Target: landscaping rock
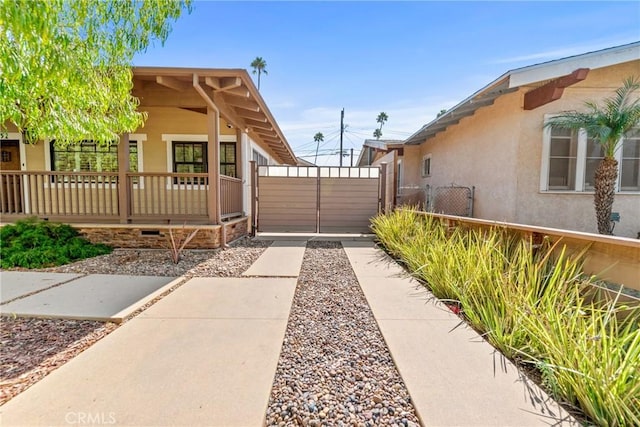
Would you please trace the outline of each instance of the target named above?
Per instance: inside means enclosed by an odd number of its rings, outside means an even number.
[[[343,425],[347,426],[404,425],[403,419],[415,426],[419,423],[406,388],[399,374],[342,247],[336,242],[310,242],[306,250],[284,340],[266,416],[266,426],[278,425],[282,420],[287,425]],[[396,409],[382,411],[382,402],[395,402]],[[297,414],[283,413],[281,408],[297,405]]]

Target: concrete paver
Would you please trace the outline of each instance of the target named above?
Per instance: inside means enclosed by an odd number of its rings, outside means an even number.
[[[2,426],[33,425],[60,425],[79,424],[78,418],[90,416],[112,425],[259,426],[263,423],[296,283],[296,279],[220,279],[200,278],[191,280],[157,303],[142,315],[136,317],[44,379],[0,408]],[[257,292],[259,298],[248,297],[251,292]]]
[[[242,276],[259,276],[282,277],[296,277],[299,275],[306,246],[306,240],[280,240],[274,242],[253,264]]]
[[[501,426],[580,425],[531,381],[521,375],[515,366],[433,297],[428,291],[415,288],[417,283],[407,278],[389,277],[389,260],[384,261],[382,251],[374,248],[372,243],[346,242],[343,245],[396,364],[406,384],[417,412],[425,425],[450,426]]]
[[[155,295],[172,286],[172,277],[110,275],[92,274],[24,298],[0,306],[0,313],[9,313],[27,317],[45,317],[120,321],[124,317],[141,305],[140,300],[148,298],[150,294]]]
[[[172,318],[176,316],[180,318],[208,318],[212,316],[222,319],[284,319],[288,318],[292,297],[292,292],[296,285],[296,279],[290,278],[260,278],[193,278],[188,283],[188,292],[175,292],[172,297],[163,299],[162,304],[156,304],[140,314],[140,318]]]
[[[24,295],[62,283],[80,277],[80,274],[37,272],[5,271],[0,272],[0,304]]]

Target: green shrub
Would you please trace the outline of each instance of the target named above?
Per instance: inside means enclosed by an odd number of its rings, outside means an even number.
[[[557,244],[552,246],[547,240],[537,248],[529,241],[498,227],[488,230],[456,228],[451,230],[437,218],[407,210],[399,210],[387,215],[373,218],[372,227],[382,245],[394,256],[406,264],[410,271],[427,285],[438,298],[456,301],[466,319],[505,355],[539,369],[544,385],[554,397],[578,408],[596,424],[611,426],[640,425],[640,306],[627,307],[615,301],[587,302],[584,292],[592,280],[581,275],[584,253],[568,255],[566,249]]]
[[[17,221],[15,224],[3,226],[0,230],[0,267],[5,268],[21,267],[26,268],[39,268],[65,264],[78,260],[109,253],[113,250],[104,244],[92,244],[80,236],[77,230],[69,225],[39,220],[35,218]]]

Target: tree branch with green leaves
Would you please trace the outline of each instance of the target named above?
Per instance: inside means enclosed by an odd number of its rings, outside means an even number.
[[[116,0],[5,0],[0,2],[0,129],[5,134],[9,122],[25,135],[26,143],[48,138],[55,139],[59,146],[87,139],[103,142],[117,140],[120,134],[133,131],[143,125],[146,115],[138,110],[139,100],[130,94],[133,87],[131,65],[134,55],[145,50],[155,41],[164,43],[171,30],[171,24],[186,10],[191,12],[191,0],[120,1]]]

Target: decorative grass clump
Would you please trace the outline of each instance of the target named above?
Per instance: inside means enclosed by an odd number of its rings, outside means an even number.
[[[547,390],[558,400],[578,409],[597,425],[610,426],[640,425],[640,306],[629,307],[614,301],[588,302],[584,295],[592,280],[581,273],[584,253],[569,254],[565,247],[545,241],[540,245],[498,227],[489,230],[456,228],[450,229],[438,219],[409,210],[399,210],[373,219],[372,227],[380,242],[390,254],[398,259],[439,298],[454,301],[459,305],[462,315],[496,347],[508,357],[537,369]]]
[[[70,226],[65,224],[42,221],[35,218],[17,221],[15,224],[3,226],[0,230],[0,267],[5,268],[21,267],[26,268],[40,268],[66,264],[78,260],[110,253],[113,249],[103,244],[93,244],[80,236],[77,230]]]

